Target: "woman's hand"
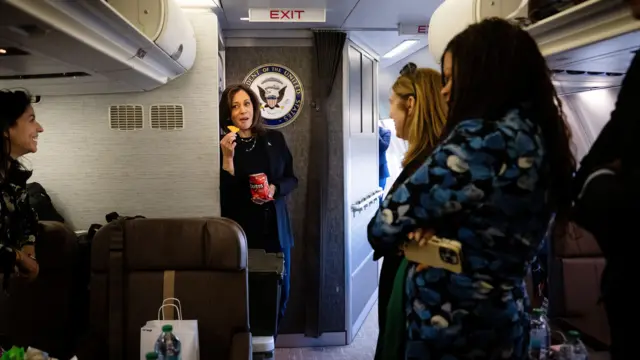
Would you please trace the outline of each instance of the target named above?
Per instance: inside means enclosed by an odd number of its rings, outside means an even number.
[[[27,245],[29,246],[24,246],[22,250],[16,250],[16,267],[18,271],[18,275],[21,277],[26,278],[30,281],[35,279],[39,273],[39,265],[35,259],[35,249],[33,245]]]
[[[222,164],[222,169],[232,175],[235,175],[235,172],[233,160],[236,144],[237,146],[236,139],[237,135],[231,131],[221,139],[220,144],[223,155]]]
[[[420,247],[427,245],[428,241],[435,235],[435,231],[428,229],[424,230],[422,229],[418,229],[408,234],[408,239],[417,242]]]
[[[275,185],[271,184],[269,186],[269,199],[256,198],[252,198],[252,201],[257,204],[261,205],[269,202],[274,200],[274,196],[277,189]]]
[[[222,138],[220,142],[220,145],[223,153],[223,157],[226,159],[233,159],[234,155],[235,148],[237,144],[236,143],[237,134],[232,132],[230,132]]]
[[[434,230],[428,229],[419,229],[407,234],[410,241],[417,242],[419,247],[428,246],[428,242],[435,234]],[[421,271],[426,269],[430,266],[422,264],[418,264],[415,271]]]

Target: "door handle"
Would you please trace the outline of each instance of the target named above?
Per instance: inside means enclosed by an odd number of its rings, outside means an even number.
[[[377,202],[380,195],[384,192],[382,188],[377,188],[375,191],[367,195],[358,201],[351,205],[351,209],[354,217],[358,213],[368,208],[372,203]]]

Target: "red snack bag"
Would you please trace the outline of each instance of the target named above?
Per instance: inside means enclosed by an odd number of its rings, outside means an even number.
[[[249,180],[252,199],[258,199],[266,201],[269,200],[273,200],[269,195],[269,183],[266,174],[262,173],[255,174],[249,175]]]

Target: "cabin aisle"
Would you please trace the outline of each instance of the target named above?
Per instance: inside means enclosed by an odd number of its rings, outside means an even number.
[[[275,360],[372,360],[374,356],[378,335],[378,320],[377,303],[371,310],[361,329],[356,336],[355,340],[349,346],[333,347],[295,348],[277,349],[276,352]]]

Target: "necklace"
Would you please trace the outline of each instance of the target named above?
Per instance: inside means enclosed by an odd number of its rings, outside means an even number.
[[[237,137],[241,140],[240,141],[246,144],[251,144],[249,148],[245,149],[246,152],[249,152],[253,150],[257,142],[257,137],[245,138]]]

